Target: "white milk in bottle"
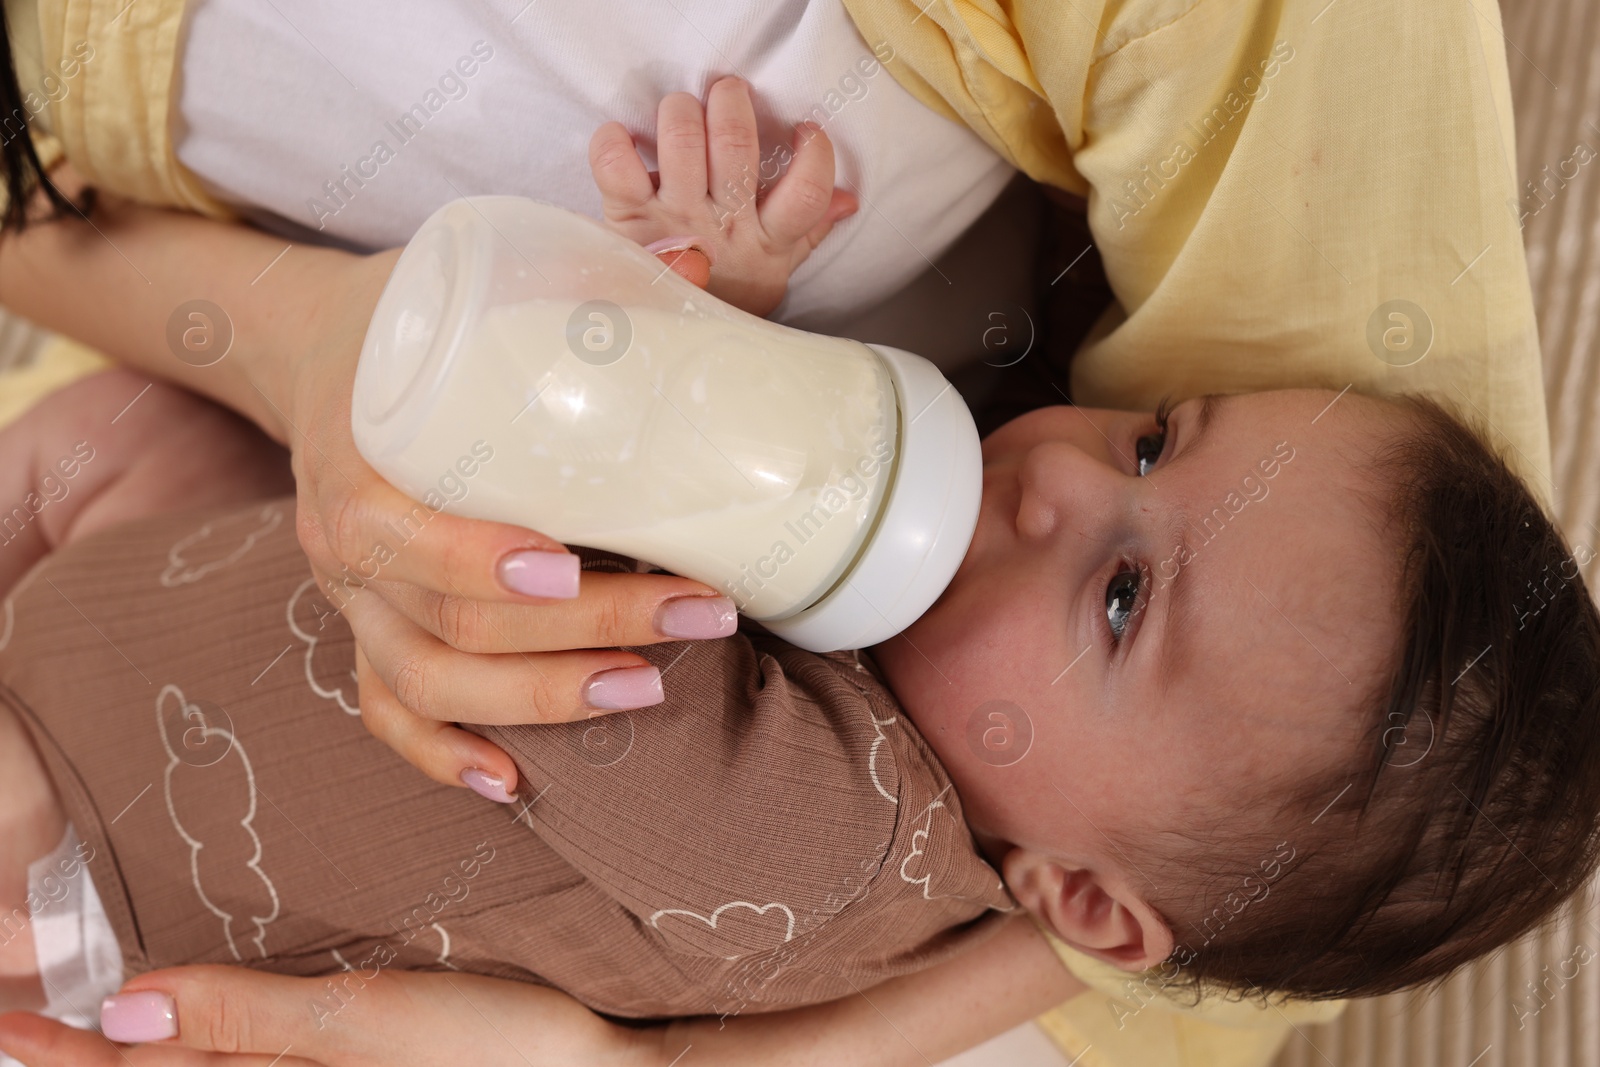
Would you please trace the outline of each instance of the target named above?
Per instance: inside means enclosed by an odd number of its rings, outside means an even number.
[[[932,365],[906,353],[777,326],[734,309],[686,282],[641,249],[583,217],[520,198],[488,197],[451,203],[426,222],[401,257],[374,314],[357,371],[352,421],[359,451],[386,479],[431,509],[528,526],[564,542],[620,552],[720,588],[748,615],[797,644],[820,651],[881,641],[913,621],[949,582],[972,534],[982,476],[976,434],[965,407]]]

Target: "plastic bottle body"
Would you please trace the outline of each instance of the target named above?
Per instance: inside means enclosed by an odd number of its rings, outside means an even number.
[[[357,376],[352,418],[358,447],[381,475],[414,498],[452,513],[525,525],[566,542],[620,552],[719,587],[754,619],[781,620],[824,597],[861,553],[893,479],[900,435],[895,386],[882,358],[860,343],[790,330],[744,314],[710,297],[662,267],[652,256],[581,217],[513,197],[453,202],[430,219],[405,251],[375,312]]]

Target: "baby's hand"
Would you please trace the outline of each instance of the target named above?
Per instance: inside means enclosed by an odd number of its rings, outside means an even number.
[[[646,169],[626,128],[614,121],[598,129],[590,144],[590,167],[602,195],[605,221],[611,229],[662,254],[669,249],[701,248],[710,265],[709,291],[752,314],[766,315],[782,301],[789,277],[838,221],[856,212],[855,195],[833,187],[834,157],[830,140],[814,122],[799,125],[787,170],[768,190],[759,185],[762,166],[754,110],[747,85],[737,78],[724,78],[712,85],[704,113],[697,99],[683,92],[665,97],[658,110],[659,181]]]

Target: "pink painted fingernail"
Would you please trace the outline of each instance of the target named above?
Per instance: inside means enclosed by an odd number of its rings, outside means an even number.
[[[102,1002],[100,1013],[101,1030],[106,1038],[121,1043],[139,1043],[157,1041],[175,1037],[178,1031],[176,1006],[173,997],[159,991],[149,990],[108,996]]]
[[[499,562],[497,570],[500,581],[508,590],[530,596],[560,598],[572,598],[578,595],[581,566],[579,557],[574,553],[536,550],[524,550],[508,554]]]
[[[603,671],[592,676],[585,689],[585,699],[590,706],[604,710],[631,710],[660,703],[664,698],[659,670],[652,665]]]
[[[688,259],[692,260],[697,256],[704,261],[704,271],[708,274],[715,261],[715,256],[709,242],[699,237],[676,236],[662,239],[645,246],[645,250],[656,256],[669,266],[675,265],[680,260]]]
[[[666,252],[681,251],[691,248],[701,247],[701,239],[693,236],[675,236],[661,239],[644,246],[646,251],[656,255]]]
[[[470,768],[461,772],[460,779],[468,788],[487,799],[502,804],[514,803],[515,798],[506,791],[504,781],[498,777],[476,768]]]
[[[682,639],[707,639],[725,637],[734,633],[737,627],[737,612],[732,601],[725,597],[679,597],[664,602],[658,610],[654,622],[656,630],[664,636]]]

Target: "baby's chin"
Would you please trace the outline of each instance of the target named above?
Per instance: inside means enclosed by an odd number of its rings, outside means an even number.
[[[924,668],[928,665],[921,655],[922,642],[919,638],[919,628],[935,609],[931,610],[905,630],[868,650],[900,704],[903,712],[925,736],[939,727],[934,707],[939,701],[928,698],[917,660]]]
[[[954,721],[949,708],[938,700],[924,700],[913,702],[901,701],[902,711],[933,751],[935,756],[955,783],[958,793],[962,792],[959,779],[962,753],[957,746],[965,744],[964,723]]]

